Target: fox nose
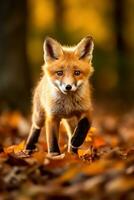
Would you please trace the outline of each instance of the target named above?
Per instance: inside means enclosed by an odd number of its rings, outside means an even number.
[[[68,91],[72,89],[72,86],[70,85],[66,85],[65,89],[66,87],[66,91],[67,89]]]

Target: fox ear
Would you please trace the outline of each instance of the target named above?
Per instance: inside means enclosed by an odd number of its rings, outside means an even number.
[[[91,36],[88,36],[84,38],[78,43],[77,47],[76,45],[75,53],[79,58],[80,59],[86,59],[90,61],[92,60],[93,50],[94,46],[93,39]]]
[[[56,60],[63,54],[62,48],[60,44],[60,43],[57,42],[57,41],[50,37],[46,37],[46,39],[45,39],[43,47],[44,51],[44,58],[45,62]]]

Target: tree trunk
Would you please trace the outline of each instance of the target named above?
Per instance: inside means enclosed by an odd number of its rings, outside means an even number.
[[[114,0],[114,18],[116,42],[117,58],[117,68],[119,80],[118,93],[119,98],[123,99],[124,101],[128,100],[128,91],[129,87],[128,83],[129,77],[129,65],[128,67],[129,62],[128,55],[125,38],[124,35],[126,19],[125,21],[125,16],[126,8],[125,10],[126,3],[125,5],[125,0]]]
[[[26,53],[26,41],[27,19],[27,0],[1,0],[0,11],[0,98],[1,110],[7,108],[15,109],[19,109],[24,112],[27,111],[28,106],[30,101],[30,94],[31,82]]]

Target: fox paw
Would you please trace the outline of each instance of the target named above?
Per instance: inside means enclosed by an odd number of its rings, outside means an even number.
[[[54,160],[57,160],[62,159],[66,156],[65,155],[64,153],[61,154],[57,153],[53,152],[55,153],[48,153],[47,158]]]
[[[73,153],[77,154],[78,152],[78,147],[74,147],[72,144],[70,147],[70,152]]]
[[[32,150],[26,149],[24,149],[23,152],[26,156],[27,154],[27,156],[32,154],[33,153],[38,151],[37,148]]]

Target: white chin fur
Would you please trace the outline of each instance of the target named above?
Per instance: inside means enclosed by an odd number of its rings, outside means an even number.
[[[66,84],[61,84],[60,81],[56,80],[55,83],[55,84],[58,90],[59,89],[63,94],[67,94],[68,92],[68,90],[67,92],[65,88]],[[70,92],[74,92],[82,85],[83,81],[81,80],[80,79],[77,83],[77,87],[75,84],[70,85],[72,86],[72,90],[71,88]]]
[[[60,90],[62,93],[67,95],[67,91],[65,91],[60,88]]]
[[[65,90],[64,92],[64,90],[60,84],[60,81],[56,80],[55,82],[56,88],[64,94],[67,94]]]

